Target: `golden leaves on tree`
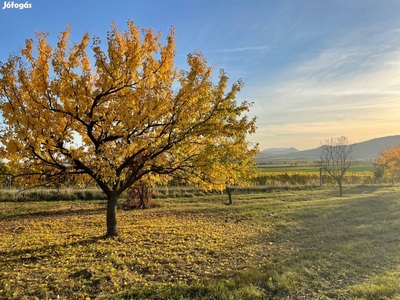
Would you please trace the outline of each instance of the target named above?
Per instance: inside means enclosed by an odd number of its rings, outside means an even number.
[[[89,43],[91,37],[87,32],[78,44],[69,41],[71,26],[62,31],[54,48],[47,43],[47,33],[36,33],[36,42],[29,39],[18,55],[13,55],[1,65],[0,96],[5,128],[1,140],[11,165],[24,169],[30,169],[32,174],[86,173],[94,179],[107,194],[113,191],[119,193],[147,174],[166,176],[177,173],[189,183],[208,189],[223,189],[225,185],[243,183],[250,173],[253,157],[258,147],[246,142],[246,135],[255,132],[255,119],[249,120],[241,114],[249,110],[250,104],[246,102],[238,105],[234,99],[244,85],[239,79],[227,93],[228,77],[222,69],[216,85],[212,78],[212,69],[203,55],[197,51],[187,56],[189,71],[179,70],[175,65],[175,31],[171,29],[163,46],[161,33],[156,33],[151,29],[141,29],[129,20],[126,31],[120,31],[113,22],[107,37],[107,50],[103,49],[100,39],[94,36],[90,50]]]

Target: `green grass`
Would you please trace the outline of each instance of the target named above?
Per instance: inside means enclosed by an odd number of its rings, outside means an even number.
[[[215,195],[157,200],[163,207],[150,210],[118,211],[121,239],[104,239],[105,225],[105,201],[13,202],[0,202],[0,299],[7,299],[394,299],[400,299],[400,200],[400,187],[345,187],[343,197],[337,197],[337,189],[291,190],[278,190],[268,193],[234,195],[234,203],[230,206],[225,205],[227,195]]]

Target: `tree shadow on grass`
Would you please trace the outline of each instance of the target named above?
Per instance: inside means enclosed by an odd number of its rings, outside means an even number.
[[[271,283],[270,279],[273,273],[269,272],[261,272],[256,269],[250,269],[234,272],[230,272],[217,276],[210,276],[199,281],[195,281],[187,283],[183,283],[157,284],[135,288],[121,293],[113,299],[192,299],[217,299],[221,300],[228,299],[241,299],[245,300],[266,299],[273,299],[280,294],[285,293],[286,289],[280,289]]]
[[[17,249],[9,251],[0,251],[0,257],[3,257],[3,262],[8,265],[11,263],[15,264],[18,263],[22,263],[37,262],[43,259],[50,258],[56,251],[57,253],[62,252],[63,248],[74,246],[85,246],[96,243],[101,240],[107,239],[108,238],[104,235],[94,237],[71,242],[69,243],[55,244],[37,248],[29,249]],[[74,236],[73,234],[69,236]]]
[[[101,212],[105,212],[105,206],[101,208],[85,209],[74,209],[71,205],[71,208],[67,209],[60,210],[44,211],[34,212],[30,213],[14,214],[0,217],[0,221],[16,220],[21,219],[27,219],[47,217],[69,216],[78,215],[90,215],[97,214]]]
[[[380,190],[387,189],[387,188],[391,188],[394,186],[388,185],[355,185],[343,183],[343,197],[354,195],[367,194],[372,194]],[[330,193],[329,193],[331,196],[335,196],[340,197],[339,194],[339,189],[338,185],[336,185],[332,184]]]

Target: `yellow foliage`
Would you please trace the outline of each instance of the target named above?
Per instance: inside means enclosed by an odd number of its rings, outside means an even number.
[[[387,179],[393,182],[398,182],[400,179],[400,145],[395,146],[394,148],[390,147],[380,152],[380,156],[375,160],[375,177],[379,178]]]

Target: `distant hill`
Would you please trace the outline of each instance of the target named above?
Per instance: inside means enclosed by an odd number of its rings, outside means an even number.
[[[288,152],[284,150],[286,152],[272,151],[269,150],[275,148],[266,149],[260,152],[257,156],[257,163],[264,163],[280,161],[314,161],[320,159],[321,147],[316,148],[302,151],[299,151],[292,147],[293,148],[283,148],[286,149],[294,149],[294,151]],[[373,139],[355,144],[353,149],[353,153],[354,157],[358,160],[365,160],[374,159],[378,157],[380,152],[388,147],[394,147],[400,143],[400,134],[395,136],[390,136],[378,138]]]
[[[374,159],[378,157],[380,152],[388,147],[393,147],[397,146],[400,142],[400,135],[395,135],[397,136],[392,136],[377,138],[360,143],[356,144],[354,147],[354,156],[358,159]]]
[[[295,152],[296,152],[300,151],[293,147],[289,148],[272,148],[266,149],[261,151],[262,153],[271,154],[281,155],[290,153]]]

